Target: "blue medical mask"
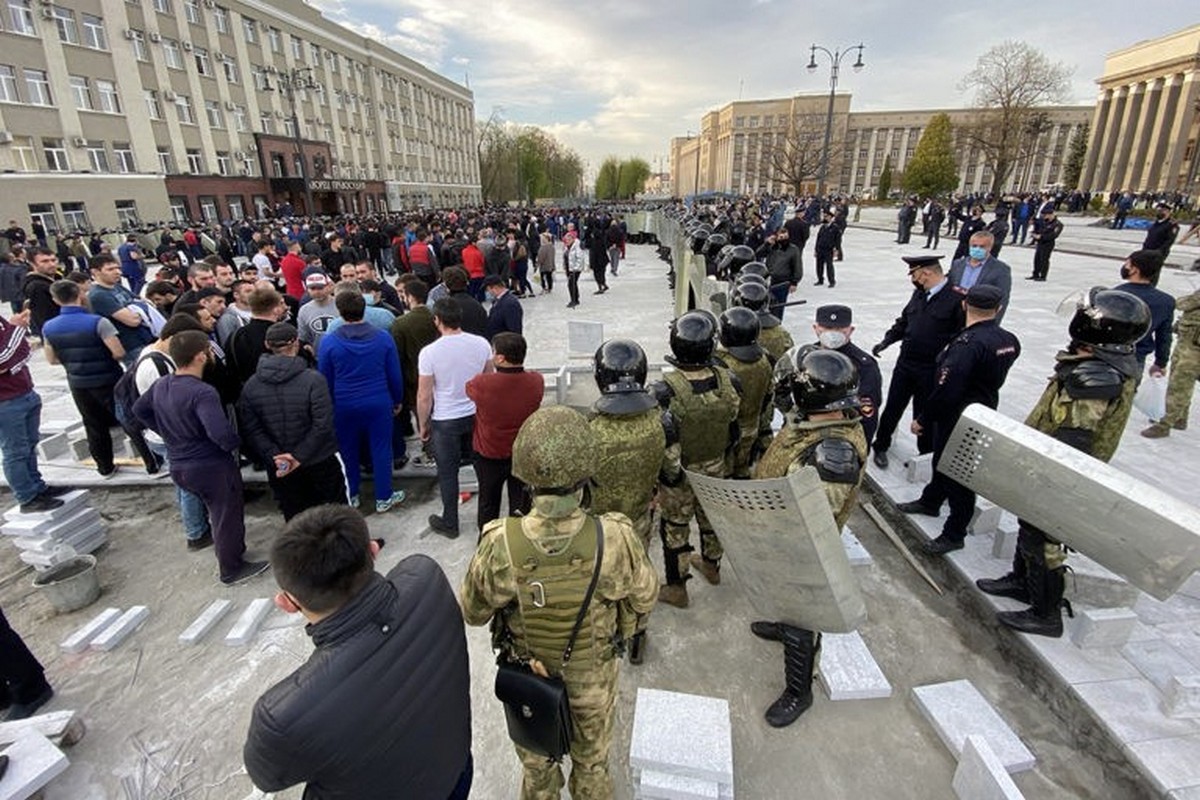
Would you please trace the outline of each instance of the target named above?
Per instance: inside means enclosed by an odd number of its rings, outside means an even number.
[[[985,248],[980,246],[969,246],[969,256],[972,260],[981,261],[987,257],[989,251]]]

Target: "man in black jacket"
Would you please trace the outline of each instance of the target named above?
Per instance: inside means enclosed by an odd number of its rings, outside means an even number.
[[[285,521],[311,507],[327,504],[347,504],[346,479],[338,455],[338,447],[333,422],[333,408],[326,380],[299,355],[300,345],[297,330],[291,323],[279,322],[267,328],[265,340],[268,353],[259,359],[255,374],[243,388],[238,408],[242,437],[266,465],[268,480]]]
[[[756,257],[765,262],[769,272],[771,303],[770,312],[781,321],[785,309],[782,304],[786,302],[789,294],[794,292],[803,276],[803,268],[799,249],[791,243],[787,228],[782,228],[766,238],[756,252]]]
[[[304,665],[270,689],[256,702],[243,753],[245,767],[254,784],[264,792],[276,792],[303,782],[305,799],[350,798],[357,800],[465,800],[472,782],[469,666],[463,620],[455,595],[437,563],[422,554],[405,558],[385,577],[374,572],[373,558],[378,551],[359,512],[344,506],[319,506],[296,516],[272,545],[271,560],[280,589],[274,601],[285,612],[303,614],[316,651]]]
[[[470,333],[487,338],[488,320],[487,312],[479,301],[469,294],[467,287],[469,282],[466,271],[459,267],[452,267],[443,271],[442,279],[445,286],[449,291],[449,296],[454,299],[462,310],[462,322],[461,329],[465,332]]]
[[[59,259],[53,251],[45,248],[36,248],[32,254],[32,269],[22,279],[21,289],[22,295],[30,310],[30,331],[39,335],[45,322],[59,315],[59,307],[54,301],[50,291],[50,285],[59,278]]]

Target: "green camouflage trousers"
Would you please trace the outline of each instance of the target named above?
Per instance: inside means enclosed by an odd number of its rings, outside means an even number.
[[[689,483],[685,480],[675,487],[660,486],[659,497],[662,521],[662,535],[666,558],[674,551],[679,563],[679,576],[686,576],[689,572],[688,550],[690,546],[691,520],[695,516],[700,532],[701,554],[709,561],[719,561],[723,555],[723,548],[701,506],[697,501]],[[722,459],[688,465],[687,469],[716,477],[727,477],[726,462]]]
[[[570,796],[575,800],[612,800],[614,792],[608,764],[612,738],[619,660],[613,659],[599,666],[576,672],[569,667],[563,676],[570,703],[573,733],[570,751],[571,767],[569,782]],[[516,745],[524,770],[520,800],[559,800],[564,783],[561,766]]]
[[[1195,388],[1195,383],[1200,377],[1200,347],[1195,340],[1197,331],[1188,331],[1191,335],[1181,334],[1176,343],[1171,359],[1166,401],[1166,414],[1161,422],[1177,429],[1183,429],[1187,425],[1190,405]]]

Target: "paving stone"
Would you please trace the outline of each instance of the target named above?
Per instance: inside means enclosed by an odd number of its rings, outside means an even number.
[[[24,514],[19,511],[19,505],[12,506],[4,513],[4,517],[8,522],[59,520],[75,514],[88,499],[88,489],[78,489],[61,496],[59,499],[63,501],[62,505],[54,509],[47,511]]]
[[[992,532],[992,541],[991,554],[993,558],[1011,563],[1015,554],[1018,532],[1015,527],[1007,527],[1002,525]]]
[[[1200,573],[1193,573],[1175,593],[1194,598],[1200,599]]]
[[[1195,665],[1167,642],[1160,639],[1138,642],[1131,642],[1121,649],[1121,654],[1143,675],[1161,691],[1165,692],[1172,676],[1196,674],[1200,666]]]
[[[1163,695],[1155,686],[1143,677],[1139,676],[1135,678],[1084,684],[1074,687],[1079,696],[1091,707],[1113,738],[1123,743],[1196,734],[1200,734],[1200,724],[1188,719],[1174,719],[1165,715],[1162,709]]]
[[[823,634],[819,666],[819,678],[829,697],[832,701],[883,698],[890,697],[893,689],[858,632],[847,634]]]
[[[179,636],[179,641],[188,644],[196,644],[205,637],[210,630],[218,624],[233,607],[233,601],[226,599],[218,599],[210,603],[207,607]]]
[[[1200,599],[1177,593],[1165,601],[1160,601],[1144,593],[1140,593],[1131,607],[1142,621],[1150,625],[1172,624],[1190,620],[1200,621]]]
[[[225,644],[229,646],[242,646],[247,644],[253,639],[262,623],[270,612],[273,606],[272,600],[267,598],[257,598],[248,605],[224,639]]]
[[[932,454],[924,454],[911,457],[905,464],[905,472],[906,480],[911,484],[919,484],[923,485],[929,482],[932,478]]]
[[[33,730],[24,734],[3,751],[9,758],[8,768],[0,782],[0,800],[23,800],[34,796],[54,778],[65,770],[69,764],[67,757],[43,735]]]
[[[1155,787],[1161,792],[1200,786],[1200,735],[1157,739],[1127,744],[1126,749],[1135,765],[1140,765]]]
[[[1034,756],[988,702],[968,680],[958,680],[945,683],[914,687],[912,691],[919,707],[949,750],[957,757],[961,755],[967,735],[979,735],[985,739],[1008,772],[1013,773],[1030,769],[1036,764]]]
[[[84,462],[91,458],[90,450],[86,438],[80,438],[70,441],[71,452],[75,461],[80,462]]]
[[[1072,685],[1139,677],[1141,673],[1115,648],[1099,648],[1082,650],[1065,638],[1052,638],[1019,634],[1032,650],[1066,682]]]
[[[1067,597],[1071,602],[1097,608],[1107,608],[1134,607],[1139,598],[1143,593],[1127,581],[1084,555],[1072,552],[1068,561],[1071,571],[1067,579]]]
[[[1139,622],[1146,630],[1150,631],[1150,636],[1145,638],[1160,638],[1168,643],[1191,662],[1200,664],[1200,622],[1192,620],[1175,623],[1167,623],[1151,627]]]
[[[81,739],[86,731],[82,718],[76,710],[62,710],[37,715],[21,720],[0,723],[0,745],[8,744],[31,732],[39,733],[60,748],[72,746]]]
[[[733,766],[729,703],[723,699],[644,688],[638,688],[630,749],[630,764],[634,767],[733,785]]]
[[[1023,796],[1004,768],[1004,766],[983,737],[975,735],[966,736],[958,764],[952,780],[952,787],[959,800],[1021,800]]]
[[[968,526],[968,533],[974,535],[984,535],[992,533],[999,529],[1004,513],[1002,508],[989,502],[980,500],[978,501],[971,520]]]
[[[78,653],[86,650],[89,644],[121,615],[121,610],[117,608],[107,608],[82,627],[73,633],[60,644],[60,649],[67,653]]]
[[[37,518],[31,515],[12,521],[5,522],[0,528],[0,533],[10,536],[18,537],[57,536],[60,530],[67,529],[78,521],[89,521],[101,519],[99,512],[89,506],[76,507],[69,516],[56,518]]]
[[[73,548],[61,544],[49,552],[29,551],[23,551],[18,555],[21,561],[34,567],[40,571],[47,570],[69,561],[79,554]]]
[[[47,462],[68,456],[71,451],[70,441],[65,433],[54,433],[45,436],[40,440],[37,447],[39,460]]]
[[[1200,674],[1180,676],[1173,676],[1168,683],[1164,698],[1163,709],[1166,714],[1174,718],[1200,718]]]
[[[873,559],[861,542],[851,531],[848,527],[843,527],[841,534],[842,543],[852,566],[868,565],[873,563]]]
[[[1073,643],[1080,648],[1121,647],[1127,643],[1137,621],[1137,617],[1132,610],[1126,608],[1112,609],[1090,609],[1081,607],[1075,609],[1075,617],[1068,619],[1069,634]]]
[[[1167,796],[1167,800],[1200,800],[1200,785],[1171,791]]]
[[[149,615],[149,609],[145,606],[132,606],[90,643],[91,649],[102,651],[110,651],[120,644],[139,627],[143,624]]]
[[[720,796],[719,784],[713,781],[708,781],[646,769],[641,771],[638,787],[639,796],[648,800],[719,800]]]

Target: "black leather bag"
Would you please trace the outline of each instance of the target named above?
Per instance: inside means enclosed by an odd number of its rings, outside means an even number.
[[[495,687],[495,695],[504,705],[508,731],[513,743],[556,762],[561,760],[569,751],[573,730],[569,700],[564,682],[560,677],[545,678],[533,673],[527,664],[509,662],[501,658],[498,665]],[[597,540],[595,562],[592,576],[562,659],[563,667],[569,662],[577,636],[597,584],[602,563],[604,532],[597,519]]]

